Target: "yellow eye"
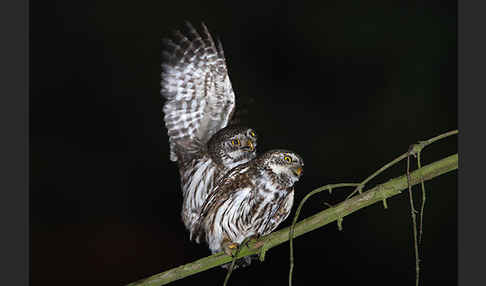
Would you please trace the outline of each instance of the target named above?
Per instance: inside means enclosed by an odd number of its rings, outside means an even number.
[[[292,162],[292,158],[288,156],[285,156],[284,159],[286,162],[291,163]]]
[[[256,134],[252,131],[249,133],[251,137],[256,137]]]
[[[239,139],[234,139],[236,140],[232,140],[231,142],[234,147],[235,145],[238,146],[240,145],[240,143]]]

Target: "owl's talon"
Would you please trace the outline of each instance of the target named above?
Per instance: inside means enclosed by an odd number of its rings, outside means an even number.
[[[223,243],[223,251],[229,256],[234,257],[233,253],[239,246],[239,244],[238,243],[230,242],[226,242],[228,243]]]

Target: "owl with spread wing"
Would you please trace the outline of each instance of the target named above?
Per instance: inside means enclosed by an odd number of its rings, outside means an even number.
[[[181,215],[185,226],[189,231],[192,241],[194,232],[194,225],[200,213],[202,205],[214,188],[216,181],[233,167],[247,162],[256,157],[257,136],[254,130],[247,127],[232,125],[228,125],[233,115],[235,107],[235,97],[229,77],[221,42],[216,45],[206,26],[202,24],[203,31],[201,35],[190,23],[186,23],[188,28],[188,36],[176,30],[174,39],[165,39],[166,48],[163,52],[164,60],[162,66],[161,94],[166,100],[163,107],[165,125],[168,131],[170,151],[170,159],[178,163],[183,195],[183,203]]]
[[[302,174],[304,162],[300,156],[293,152],[286,150],[274,150],[266,152],[247,163],[241,164],[234,168],[218,182],[214,190],[207,199],[202,208],[201,214],[194,228],[195,241],[205,239],[212,253],[223,251],[229,255],[237,247],[243,242],[245,238],[262,236],[271,233],[289,214],[294,200],[294,183],[298,181]],[[251,259],[245,256],[245,261],[239,265],[244,266],[250,264]]]

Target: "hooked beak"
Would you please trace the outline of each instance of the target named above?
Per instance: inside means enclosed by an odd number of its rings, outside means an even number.
[[[294,174],[296,174],[299,178],[300,176],[301,175],[303,170],[302,167],[298,167],[293,169]]]
[[[248,146],[250,152],[253,152],[255,148],[254,147],[252,140],[248,140],[247,142],[247,146]]]

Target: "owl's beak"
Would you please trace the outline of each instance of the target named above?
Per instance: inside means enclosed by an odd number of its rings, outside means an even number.
[[[250,139],[249,141],[248,139],[247,144],[249,148],[250,152],[253,152],[255,148],[254,147],[253,143]]]
[[[294,169],[293,168],[294,173],[298,176],[300,176],[303,170],[302,167],[298,167]]]

